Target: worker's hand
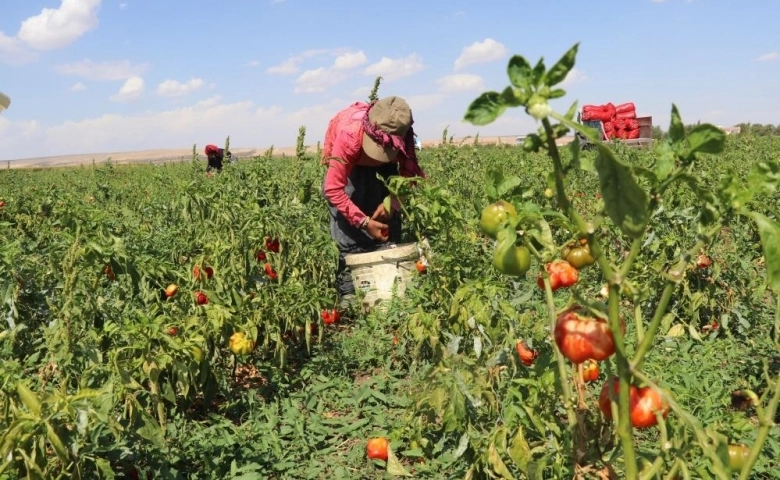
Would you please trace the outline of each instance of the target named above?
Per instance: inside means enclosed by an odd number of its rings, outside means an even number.
[[[371,219],[366,227],[366,231],[370,237],[377,241],[386,242],[389,240],[389,227],[385,224],[376,220]]]
[[[390,216],[386,210],[383,203],[380,203],[371,217],[371,219],[376,220],[380,222],[387,222]]]

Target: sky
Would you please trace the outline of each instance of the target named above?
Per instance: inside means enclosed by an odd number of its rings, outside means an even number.
[[[510,109],[492,125],[477,127],[461,121],[470,102],[484,91],[507,87],[506,65],[511,56],[519,53],[534,63],[542,56],[549,67],[575,42],[581,43],[575,67],[563,84],[568,94],[552,106],[563,113],[576,99],[580,105],[634,102],[639,116],[653,116],[653,123],[667,129],[672,102],[678,105],[685,123],[707,122],[728,126],[743,122],[780,124],[780,0],[549,0],[545,1],[451,0],[447,2],[397,0],[389,3],[360,0],[4,0],[0,20],[0,90],[12,98],[9,109],[0,114],[0,160],[62,155],[192,147],[209,143],[223,144],[229,134],[232,147],[259,148],[295,146],[299,126],[306,126],[306,144],[321,141],[331,116],[356,101],[365,101],[377,75],[383,77],[378,96],[399,95],[412,106],[416,134],[424,140],[439,140],[445,127],[451,135],[522,135],[538,128],[522,108]]]

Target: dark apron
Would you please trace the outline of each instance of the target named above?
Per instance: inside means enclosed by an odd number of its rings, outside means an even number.
[[[394,212],[388,224],[390,230],[388,243],[384,243],[374,240],[365,232],[351,225],[343,215],[331,204],[327,201],[329,213],[331,235],[336,243],[340,253],[336,277],[336,282],[340,295],[354,294],[354,287],[350,273],[345,262],[345,254],[372,252],[395,243],[400,243],[401,235],[401,220],[399,212]],[[383,183],[377,177],[377,173],[386,180],[391,176],[398,176],[398,163],[391,163],[377,167],[355,165],[349,175],[345,192],[354,204],[367,216],[371,216],[389,192]],[[324,181],[322,192],[324,196]]]

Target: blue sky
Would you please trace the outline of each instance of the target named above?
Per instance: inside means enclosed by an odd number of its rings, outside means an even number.
[[[480,128],[461,122],[467,105],[483,90],[500,90],[508,83],[505,67],[511,54],[521,54],[533,62],[543,55],[549,66],[575,42],[581,42],[576,67],[565,83],[569,95],[553,106],[562,111],[574,100],[587,104],[634,102],[640,115],[653,115],[654,123],[667,127],[671,102],[678,104],[686,123],[704,121],[726,126],[741,122],[780,124],[780,5],[777,0],[729,0],[469,1],[427,2],[400,0],[387,4],[357,0],[125,0],[6,0],[0,20],[0,90],[12,99],[11,107],[0,115],[0,159],[167,148],[189,148],[193,144],[222,143],[228,134],[234,147],[294,146],[299,126],[307,127],[307,144],[321,140],[331,115],[356,100],[365,100],[376,75],[385,77],[379,96],[398,95],[408,100],[414,112],[416,132],[424,139],[439,139],[445,126],[454,135],[515,135],[535,130],[534,122],[520,109],[510,110],[496,123]]]

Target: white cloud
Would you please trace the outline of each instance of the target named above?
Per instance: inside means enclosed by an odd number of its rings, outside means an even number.
[[[272,0],[271,3],[272,4],[280,4],[285,2],[287,0]]]
[[[245,67],[258,67],[260,64],[260,62],[256,60],[252,60],[244,64]]]
[[[170,79],[166,80],[158,85],[157,90],[158,95],[166,97],[174,97],[186,95],[198,90],[204,85],[204,81],[199,78],[193,78],[185,83],[182,83],[176,80]]]
[[[11,64],[17,65],[27,63],[36,59],[37,55],[33,52],[29,51],[18,38],[5,35],[1,30],[0,32],[0,63]]]
[[[15,150],[21,153],[35,148],[35,142],[39,139],[42,132],[41,126],[38,122],[33,120],[19,121],[10,121],[6,116],[0,116],[0,140],[5,148],[8,148],[10,153]]]
[[[61,74],[68,75],[80,76],[90,80],[100,80],[111,81],[126,80],[132,77],[139,76],[145,72],[148,67],[148,64],[132,64],[129,60],[115,61],[110,61],[95,63],[88,59],[73,63],[55,66],[56,71]]]
[[[78,82],[71,86],[69,90],[72,92],[78,92],[86,90],[86,86],[82,83]]]
[[[299,65],[304,60],[297,57],[291,57],[286,60],[280,64],[266,68],[266,73],[270,74],[281,75],[290,75],[296,73],[300,70]]]
[[[278,75],[291,75],[300,71],[300,65],[306,60],[310,58],[327,54],[328,51],[324,49],[313,49],[302,52],[301,54],[290,57],[278,65],[272,66],[266,69],[266,73]]]
[[[323,138],[329,120],[339,110],[348,105],[350,101],[336,99],[331,102],[310,106],[297,110],[286,110],[276,105],[259,106],[250,101],[223,104],[219,97],[212,97],[188,106],[164,111],[155,111],[132,115],[106,115],[49,126],[42,126],[36,122],[12,122],[0,115],[0,159],[12,159],[86,153],[130,151],[164,148],[189,148],[195,143],[202,145],[230,135],[232,146],[265,149],[275,144],[276,148],[294,147],[299,127],[304,124],[307,128],[306,143],[312,145]]]
[[[323,92],[328,88],[336,85],[347,78],[346,73],[334,71],[324,67],[319,68],[305,71],[296,81],[295,93],[316,93]]]
[[[337,85],[349,77],[349,72],[365,63],[367,58],[363,51],[349,53],[345,53],[336,57],[332,66],[328,67],[321,67],[303,72],[296,81],[295,93],[314,93],[323,92],[328,88]]]
[[[574,66],[569,72],[565,78],[560,85],[562,87],[566,87],[571,86],[575,84],[581,83],[588,80],[587,74],[583,71],[579,70]]]
[[[485,89],[484,82],[481,76],[472,74],[451,74],[438,79],[437,82],[439,85],[439,92],[448,93],[471,91],[481,92]]]
[[[41,50],[50,50],[65,47],[99,25],[97,13],[102,0],[63,0],[58,8],[43,8],[40,14],[28,18],[22,22],[18,34],[18,38],[32,47]]]
[[[357,88],[350,94],[354,97],[367,98],[369,95],[372,89],[372,87],[368,86],[362,86]]]
[[[653,4],[654,3],[663,3],[667,0],[651,0]]]
[[[362,50],[354,53],[348,53],[338,56],[335,60],[333,65],[333,69],[340,70],[348,70],[356,68],[366,63],[368,59]]]
[[[384,57],[379,61],[370,65],[364,70],[364,74],[375,77],[379,76],[383,77],[383,81],[388,82],[412,75],[422,70],[424,66],[421,58],[417,53],[413,53],[409,56],[395,59]]]
[[[479,63],[485,63],[500,60],[509,54],[508,49],[502,44],[491,38],[487,38],[483,41],[474,43],[469,46],[463,48],[461,54],[454,62],[454,67],[456,71],[460,70],[469,65]]]
[[[774,61],[780,59],[780,52],[774,51],[760,56],[755,60],[763,62],[768,61]]]
[[[110,97],[110,101],[121,102],[126,102],[138,98],[143,92],[145,83],[143,78],[135,76],[128,79],[127,80],[116,94]]]
[[[427,94],[406,96],[404,98],[411,107],[413,114],[423,111],[429,110],[443,103],[448,97],[447,95],[440,93],[436,93],[432,94]],[[417,124],[416,119],[414,124]]]
[[[128,4],[126,3],[120,3],[119,6],[120,9],[123,10],[127,8]]]

